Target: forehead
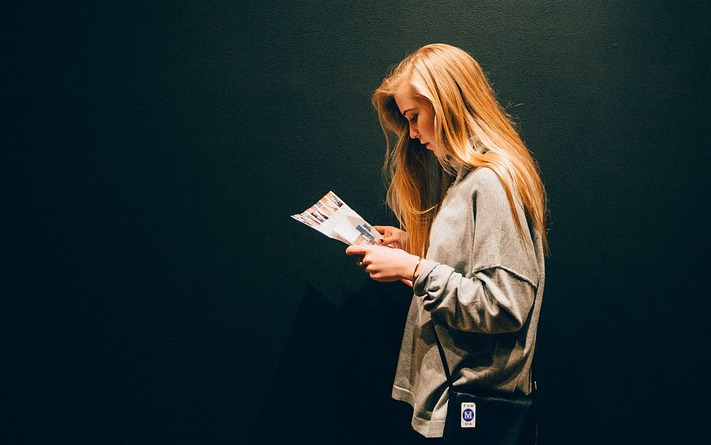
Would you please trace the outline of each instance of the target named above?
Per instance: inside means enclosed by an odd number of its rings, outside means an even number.
[[[396,90],[393,96],[400,111],[403,115],[410,111],[418,111],[420,108],[428,106],[428,102],[419,96],[415,94],[413,89],[410,84],[405,83]]]

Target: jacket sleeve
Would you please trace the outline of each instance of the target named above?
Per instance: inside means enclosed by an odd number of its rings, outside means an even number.
[[[524,326],[533,304],[536,288],[528,279],[502,267],[492,267],[475,272],[472,277],[465,277],[451,267],[424,259],[424,266],[414,285],[415,296],[421,298],[425,309],[440,316],[447,325],[458,330],[492,334],[518,331]]]
[[[413,284],[414,296],[421,298],[423,307],[455,329],[483,333],[500,333],[517,331],[523,327],[532,308],[538,283],[538,268],[532,239],[522,205],[518,201],[516,213],[512,212],[502,183],[491,170],[481,170],[466,183],[469,187],[455,190],[446,210],[442,209],[432,227],[430,250],[419,275]],[[524,237],[518,232],[515,217],[524,229]]]

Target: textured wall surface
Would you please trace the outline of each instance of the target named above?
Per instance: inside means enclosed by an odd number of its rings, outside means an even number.
[[[158,2],[145,0],[107,5],[29,5],[5,15],[3,104],[9,113],[3,134],[6,233],[3,337],[8,347],[3,401],[12,411],[4,443],[403,443],[411,437],[408,406],[390,400],[390,390],[409,294],[401,285],[371,283],[343,252],[345,246],[289,219],[331,189],[372,223],[395,223],[385,206],[380,170],[385,145],[369,97],[389,68],[423,43],[444,42],[463,47],[479,60],[540,165],[549,196],[551,255],[539,339],[542,444],[694,443],[701,417],[687,402],[708,395],[707,315],[709,172],[709,7],[702,1],[478,1],[334,2],[330,1]]]

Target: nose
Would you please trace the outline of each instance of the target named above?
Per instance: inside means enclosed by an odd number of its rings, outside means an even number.
[[[420,138],[420,134],[418,130],[416,125],[410,124],[409,127],[410,138],[413,139],[418,139]]]

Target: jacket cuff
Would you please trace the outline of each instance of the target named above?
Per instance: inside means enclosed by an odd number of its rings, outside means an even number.
[[[417,277],[413,283],[413,291],[415,296],[422,297],[426,296],[428,292],[429,285],[430,279],[430,275],[435,268],[439,264],[431,260],[423,259],[420,264],[420,273]]]

